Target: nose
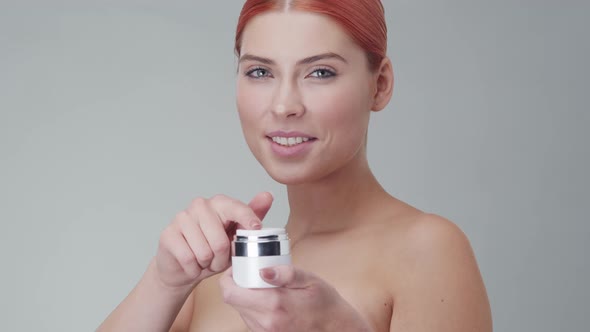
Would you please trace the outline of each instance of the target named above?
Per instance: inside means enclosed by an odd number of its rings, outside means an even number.
[[[296,83],[283,81],[278,87],[273,100],[272,111],[277,116],[285,118],[292,117],[301,117],[305,112],[305,108],[302,101],[299,89]]]

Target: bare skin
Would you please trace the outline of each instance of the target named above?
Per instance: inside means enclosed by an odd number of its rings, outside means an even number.
[[[335,287],[345,300],[357,310],[375,331],[491,331],[491,314],[485,289],[473,253],[465,236],[454,224],[440,217],[422,212],[388,195],[370,175],[362,178],[370,184],[348,196],[360,201],[357,211],[351,213],[346,227],[309,233],[293,242],[293,262],[297,267],[314,273]],[[195,289],[189,331],[249,331],[237,311],[223,301],[222,291],[219,285],[221,274],[206,280]]]
[[[320,15],[300,12],[275,12],[254,17],[244,32],[237,84],[237,106],[245,137],[251,151],[272,178],[287,186],[290,213],[286,228],[291,239],[293,266],[276,268],[274,280],[262,270],[263,278],[281,287],[268,290],[248,290],[237,287],[231,277],[229,244],[235,227],[257,229],[272,204],[272,196],[260,193],[247,204],[224,196],[197,199],[184,211],[178,214],[162,234],[158,251],[139,284],[102,324],[98,331],[311,331],[488,332],[492,330],[491,314],[486,292],[473,252],[467,238],[455,224],[441,217],[423,212],[390,196],[375,179],[367,163],[366,140],[370,113],[383,110],[391,98],[393,87],[392,63],[385,57],[377,70],[369,70],[365,52],[334,22]],[[294,132],[312,138],[305,153],[289,156],[278,154],[275,137]]]

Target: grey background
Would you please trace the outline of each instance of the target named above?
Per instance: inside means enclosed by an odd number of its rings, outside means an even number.
[[[156,249],[159,233],[192,198],[223,193],[247,201],[259,190],[272,190],[277,198],[267,223],[283,226],[288,210],[284,188],[271,180],[246,149],[235,108],[234,83],[236,64],[232,50],[234,29],[242,1],[109,1],[0,1],[0,331],[89,331],[94,329],[136,284]],[[590,270],[588,259],[590,230],[586,209],[589,204],[588,99],[590,7],[587,1],[384,1],[390,33],[389,53],[393,61],[396,78],[394,97],[387,109],[371,118],[369,157],[373,170],[388,191],[411,204],[454,220],[468,235],[476,253],[492,305],[495,331],[587,331]]]

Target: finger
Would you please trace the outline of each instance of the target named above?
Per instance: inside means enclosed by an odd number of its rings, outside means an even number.
[[[243,229],[259,229],[262,227],[260,219],[249,206],[242,202],[222,195],[217,195],[210,200],[211,206],[219,217],[223,224],[225,229],[229,228],[233,222],[238,223]]]
[[[280,299],[277,288],[259,289],[253,289],[243,288],[237,285],[233,279],[232,274],[232,269],[231,267],[223,273],[219,280],[219,284],[222,291],[223,299],[225,303],[230,305],[242,312],[257,313],[267,313],[278,307],[280,303]]]
[[[182,234],[196,258],[199,265],[202,269],[209,267],[213,258],[214,254],[199,224],[199,222],[196,216],[192,215],[185,211],[179,217],[179,224],[181,228]]]
[[[273,202],[274,198],[272,194],[268,192],[263,192],[258,194],[252,199],[248,205],[254,212],[260,220],[263,220],[270,208]]]
[[[228,293],[232,293],[230,292],[235,288],[239,288],[239,287],[235,282],[233,279],[233,268],[231,265],[227,270],[222,273],[220,278],[219,280],[219,284],[223,292],[224,291],[228,291]]]
[[[229,265],[230,259],[230,240],[217,214],[207,205],[199,210],[200,222],[200,227],[209,245],[209,247],[213,254],[213,258],[209,267],[210,270],[214,272],[219,272],[225,269]]]
[[[234,282],[233,281],[233,267],[231,266],[222,273],[219,281],[220,285],[227,285],[232,286],[232,281],[234,285],[236,283]],[[222,282],[227,282],[226,278],[229,278],[231,282],[228,284]]]
[[[271,285],[294,289],[307,288],[310,281],[314,276],[300,269],[298,269],[291,265],[282,265],[278,266],[261,269],[260,274],[261,278]]]
[[[222,274],[219,280],[219,284],[222,291],[223,298],[225,303],[233,305],[241,306],[245,306],[242,300],[252,298],[245,293],[251,292],[253,291],[248,289],[240,287],[236,284],[233,278],[233,267],[230,267]],[[247,304],[252,304],[256,301],[248,301]]]
[[[169,227],[161,234],[161,245],[165,250],[169,252],[186,274],[191,276],[195,276],[199,275],[201,271],[193,252],[183,236],[182,235],[180,230],[175,227]]]
[[[237,285],[233,279],[233,267],[230,266],[227,270],[222,273],[219,279],[219,285],[222,292],[223,299],[225,303],[230,304],[234,297],[235,292],[238,291],[240,287]]]

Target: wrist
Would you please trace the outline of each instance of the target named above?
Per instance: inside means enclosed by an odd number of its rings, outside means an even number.
[[[164,282],[160,276],[157,268],[155,258],[150,261],[147,270],[143,278],[146,283],[159,294],[166,297],[177,298],[184,298],[188,297],[194,288],[198,283],[198,281],[190,284],[177,286],[169,285]]]
[[[162,282],[158,275],[155,260],[152,260],[139,282],[122,302],[99,327],[96,331],[168,331],[172,325],[180,310],[192,291],[192,287],[188,286],[178,287],[171,287]]]

